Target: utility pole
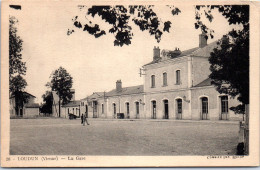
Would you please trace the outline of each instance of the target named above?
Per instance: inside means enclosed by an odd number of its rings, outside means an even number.
[[[61,112],[60,99],[60,95],[59,97],[59,117],[61,116]]]

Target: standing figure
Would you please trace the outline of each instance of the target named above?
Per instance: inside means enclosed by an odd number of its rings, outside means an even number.
[[[83,113],[81,116],[81,124],[83,124]]]

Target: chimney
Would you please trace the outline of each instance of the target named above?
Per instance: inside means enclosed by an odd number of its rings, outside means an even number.
[[[155,46],[154,45],[153,54],[154,54],[153,57],[153,61],[158,61],[156,60],[160,59],[160,48]]]
[[[199,47],[202,48],[206,46],[207,46],[207,40],[205,36],[207,35],[204,33],[203,33],[199,35]]]
[[[121,92],[122,90],[122,84],[121,80],[117,80],[116,85],[116,90],[117,92]]]

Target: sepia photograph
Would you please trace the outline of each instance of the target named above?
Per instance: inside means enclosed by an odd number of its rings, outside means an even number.
[[[34,167],[38,166],[51,167],[57,166],[72,167],[82,166],[87,167],[100,166],[105,167],[164,166],[259,166],[259,88],[259,37],[259,7],[259,3],[232,2],[210,3],[204,1],[195,3],[153,2],[136,1],[121,3],[113,1],[108,2],[64,1],[3,1],[2,6],[2,32],[1,77],[1,92],[2,166],[11,167]],[[252,17],[252,11],[258,12]],[[252,84],[252,79],[257,80]]]

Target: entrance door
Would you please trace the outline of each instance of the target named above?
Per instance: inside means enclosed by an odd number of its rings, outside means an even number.
[[[203,120],[207,120],[208,118],[208,98],[207,97],[203,97],[202,99],[201,97],[201,119]]]
[[[228,96],[222,96],[220,97],[221,99],[221,120],[228,120]]]
[[[136,119],[139,119],[140,118],[139,109],[139,102],[136,102]]]
[[[168,104],[168,100],[164,100],[164,117],[165,119],[169,119],[169,113]]]
[[[182,111],[183,113],[182,106],[182,99],[178,99],[176,100],[177,104],[177,119],[182,119]]]
[[[129,103],[126,103],[126,110],[127,116],[125,116],[129,119],[130,118],[130,114]]]
[[[97,101],[93,101],[93,118],[97,118],[98,117],[97,114]]]
[[[156,101],[152,101],[152,119],[156,119]]]

